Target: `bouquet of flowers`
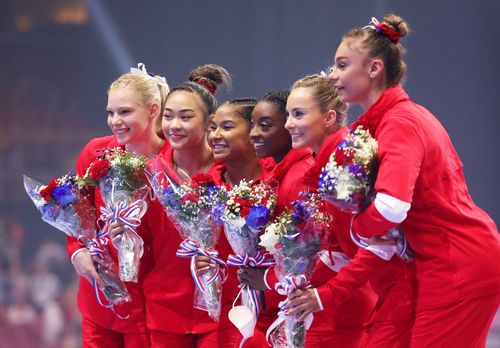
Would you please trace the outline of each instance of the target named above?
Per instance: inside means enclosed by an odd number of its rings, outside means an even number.
[[[368,131],[359,126],[348,135],[331,155],[330,159],[319,178],[319,187],[318,192],[327,200],[342,210],[358,213],[365,209],[376,196],[374,185],[378,169],[378,144]],[[399,226],[392,229],[376,244],[370,243],[351,232],[351,237],[357,245],[370,251],[387,261],[396,253],[405,260],[411,260],[412,253],[408,246],[407,240]]]
[[[330,216],[323,213],[323,201],[318,194],[304,194],[305,200],[297,200],[292,203],[293,209],[282,213],[266,228],[265,232],[260,238],[260,244],[273,254],[276,264],[274,270],[279,280],[275,287],[277,292],[286,296],[296,289],[302,289],[310,287],[310,278],[319,257],[320,252],[328,242],[328,227],[331,221]],[[286,316],[281,310],[278,319],[270,326],[267,332],[267,337],[271,336],[271,340],[274,347],[299,348],[304,347],[305,337],[305,332],[312,323],[312,315],[308,316],[304,322],[298,322],[296,316]],[[280,308],[284,307],[288,300],[280,302]]]
[[[219,200],[223,191],[221,187],[215,185],[212,177],[207,174],[196,174],[191,180],[188,175],[180,172],[167,163],[159,159],[155,159],[151,166],[146,172],[149,181],[157,197],[163,206],[167,214],[178,230],[183,241],[176,254],[179,257],[191,258],[191,273],[196,286],[194,300],[194,308],[205,310],[213,320],[218,321],[220,316],[221,304],[222,284],[226,278],[226,264],[218,257],[218,253],[215,249],[220,233],[220,229],[213,219],[210,213],[214,203]],[[197,271],[195,265],[195,259],[197,255],[207,256],[214,262],[216,267],[200,275]]]
[[[103,305],[96,290],[97,300],[104,306],[108,307],[132,300],[126,288],[117,275],[117,267],[107,251],[106,245],[108,240],[105,234],[96,232],[96,216],[92,198],[82,179],[71,173],[62,177],[51,180],[48,185],[44,185],[24,175],[24,188],[42,215],[42,220],[68,235],[77,239],[89,249],[95,261],[97,271],[106,284],[101,290],[111,305]],[[97,291],[97,285],[94,280],[94,286]]]
[[[261,252],[259,244],[259,234],[270,221],[276,201],[275,186],[270,183],[261,182],[257,183],[250,181],[243,180],[227,192],[222,201],[217,203],[212,211],[217,222],[224,225],[224,229],[227,239],[235,254],[228,257],[227,264],[231,266],[258,267],[268,267],[274,264],[274,261],[267,252]],[[251,290],[248,286],[244,286],[241,291],[242,305],[250,308],[256,320],[259,310],[258,291]]]
[[[118,252],[119,270],[120,280],[138,282],[139,264],[143,251],[143,240],[136,231],[147,208],[147,204],[145,200],[148,190],[147,179],[144,173],[147,159],[143,156],[138,156],[119,148],[103,150],[103,154],[90,164],[83,179],[89,185],[98,186],[105,205],[101,210],[100,219],[105,222],[104,230],[107,230],[112,222],[117,221],[125,226],[126,232],[111,241]]]

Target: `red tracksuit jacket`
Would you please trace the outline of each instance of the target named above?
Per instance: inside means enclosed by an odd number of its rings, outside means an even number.
[[[80,282],[78,296],[78,305],[82,316],[86,317],[98,325],[105,328],[109,328],[117,332],[128,333],[145,333],[146,329],[144,296],[142,290],[142,284],[145,275],[149,270],[151,266],[151,260],[148,248],[150,237],[148,233],[149,227],[144,221],[148,220],[147,216],[154,213],[159,208],[155,204],[148,201],[148,210],[143,217],[141,224],[137,230],[145,242],[145,251],[140,264],[139,283],[127,282],[127,288],[132,298],[132,302],[115,307],[116,312],[123,316],[130,315],[129,319],[121,319],[114,314],[110,309],[105,308],[98,303],[95,297],[92,285],[85,278],[81,277]],[[83,176],[89,165],[101,154],[96,150],[107,148],[115,148],[119,146],[115,136],[106,136],[92,139],[84,148],[77,159],[76,171],[79,176]],[[75,238],[67,237],[67,250],[70,258],[74,252],[83,247]],[[98,188],[94,188],[94,204],[99,215],[99,208],[104,205]],[[113,259],[117,262],[117,256],[115,247],[109,246],[109,250]],[[160,154],[169,147],[166,141],[160,152]],[[101,299],[106,302],[105,296],[101,294]]]
[[[376,309],[372,318],[373,321],[383,321],[406,320],[414,317],[414,298],[415,278],[412,264],[405,264],[399,257],[394,257],[389,261],[384,261],[372,253],[363,249],[358,249],[351,239],[349,233],[349,229],[351,221],[351,214],[341,211],[329,203],[327,209],[334,219],[331,234],[331,251],[339,248],[352,260],[342,268],[336,276],[325,280],[318,288],[318,292],[325,310],[334,310],[351,297],[354,290],[369,282],[378,297]],[[322,169],[328,161],[331,154],[350,131],[345,127],[326,138],[318,152],[314,166],[306,174],[306,181],[310,184],[312,189],[317,189],[317,183]]]
[[[462,164],[444,128],[428,110],[412,102],[400,85],[385,90],[381,97],[351,127],[362,125],[377,139],[379,145],[380,167],[375,187],[377,192],[383,194],[392,201],[392,205],[383,204],[385,199],[376,200],[367,210],[356,216],[353,222],[353,231],[363,236],[384,235],[387,230],[400,223],[415,254],[418,282],[418,308],[428,308],[467,299],[500,292],[500,241],[497,228],[491,218],[473,202],[466,185],[462,169]]]
[[[224,320],[237,292],[237,281],[235,276],[229,276],[227,281],[223,284],[221,317],[219,323],[212,320],[205,311],[193,308],[195,285],[190,272],[190,259],[177,257],[176,252],[182,240],[178,231],[163,210],[157,214],[151,217],[151,232],[152,236],[151,251],[154,262],[152,269],[146,277],[144,284],[144,293],[146,298],[147,318],[147,325],[149,329],[180,335],[189,334],[205,334],[216,330],[220,327],[232,327],[230,323]],[[223,233],[221,233],[216,248],[219,252],[219,257],[225,260],[231,251],[230,247]],[[216,181],[221,169],[221,162],[215,162],[208,172]],[[163,154],[163,159],[169,163],[173,163],[173,151],[170,149]]]
[[[369,317],[372,311],[374,302],[374,294],[368,287],[358,283],[357,289],[351,289],[352,301],[347,302],[340,308],[329,307],[325,306],[323,311],[314,313],[314,320],[308,333],[318,333],[322,335],[329,334],[336,334],[343,331],[335,330],[336,327],[341,328],[358,328],[362,327]],[[321,167],[327,162],[320,164],[317,158],[323,158],[324,151],[320,152],[314,159],[309,150],[291,150],[290,153],[294,151],[303,151],[301,156],[305,156],[301,168],[288,164],[287,172],[285,165],[281,168],[279,163],[275,171],[277,177],[282,176],[278,192],[278,202],[281,206],[279,209],[289,205],[291,201],[297,199],[299,191],[316,191],[317,187],[317,181],[321,172]],[[332,270],[321,261],[319,260],[311,278],[312,287],[318,287],[326,282],[331,278],[335,278],[338,273]],[[271,286],[275,284],[278,280],[274,272],[267,272],[266,282]],[[340,142],[348,131],[345,129],[338,133],[334,141]],[[349,255],[351,254],[336,247],[336,250],[343,252]],[[355,248],[354,244],[349,244],[349,246]],[[330,157],[328,153],[326,160]],[[309,152],[308,156],[304,155]],[[313,182],[311,185],[311,177]]]
[[[276,180],[278,184],[277,197],[277,202],[273,215],[276,216],[283,212],[286,208],[290,206],[290,203],[299,198],[299,193],[303,191],[307,191],[308,187],[304,184],[303,179],[304,172],[309,169],[313,162],[312,151],[308,149],[291,149],[286,155],[274,168],[269,174],[269,180]],[[264,292],[265,298],[266,308],[260,312],[257,325],[261,331],[265,333],[267,329],[276,318],[279,310],[278,303],[286,298],[280,295],[274,289]],[[277,282],[272,267],[268,272],[272,273],[272,279]]]

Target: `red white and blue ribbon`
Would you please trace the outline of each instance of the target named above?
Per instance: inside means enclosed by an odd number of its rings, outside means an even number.
[[[280,295],[284,295],[286,296],[296,289],[304,289],[310,287],[310,282],[304,274],[298,274],[300,275],[286,276],[284,277],[283,281],[279,282],[275,284],[275,289]]]
[[[191,258],[190,266],[191,274],[195,283],[195,284],[200,291],[204,291],[206,287],[214,282],[219,278],[223,281],[221,282],[224,283],[227,277],[226,271],[227,267],[226,263],[218,257],[218,251],[201,247],[201,245],[195,241],[190,239],[185,239],[180,245],[176,253],[176,256],[184,258]],[[207,280],[205,285],[197,271],[196,266],[196,257],[197,255],[209,257],[213,261],[216,267],[215,271],[211,277]]]
[[[359,236],[350,229],[350,234],[351,238],[356,245],[361,248],[368,250],[379,257],[385,260],[390,260],[395,253],[400,257],[403,258],[408,249],[408,243],[405,235],[401,233],[401,241],[400,245],[395,239],[394,242],[398,244],[393,245],[389,245],[379,244],[381,245],[374,244],[370,244],[366,242]]]
[[[279,294],[287,296],[294,290],[299,289],[305,289],[311,287],[310,282],[305,275],[301,274],[299,275],[289,276],[285,276],[283,280],[275,284],[275,289]],[[289,299],[288,298],[278,304],[280,309],[278,313],[278,317],[269,327],[266,333],[266,339],[269,344],[269,337],[272,332],[281,325],[281,324],[286,318],[286,314],[284,308],[288,303]],[[304,321],[305,329],[308,330],[311,325],[314,318],[313,314],[309,314]]]
[[[100,219],[106,223],[102,230],[108,230],[110,224],[116,221],[124,225],[128,230],[137,235],[138,238],[140,238],[135,229],[140,225],[142,216],[144,215],[147,209],[147,203],[143,200],[137,200],[129,204],[124,202],[120,202],[115,205],[109,202],[106,205],[106,207],[100,207],[101,214]],[[111,216],[108,218],[109,214]]]
[[[108,234],[108,230],[100,230],[97,234],[95,238],[91,239],[90,242],[86,243],[84,242],[83,238],[79,237],[78,240],[87,247],[89,251],[91,256],[97,257],[104,260],[104,255],[106,252],[106,248],[109,242]],[[99,288],[96,280],[93,278],[93,289],[95,297],[98,303],[102,306],[109,309],[119,318],[124,320],[129,318],[130,314],[124,317],[115,312],[114,304],[110,302],[106,304],[103,302],[99,293]]]
[[[257,250],[252,257],[246,253],[243,255],[234,255],[232,254],[228,256],[227,265],[231,266],[240,267],[246,267],[261,268],[270,267],[274,265],[275,261],[268,252],[264,252]],[[258,317],[259,313],[259,308],[258,291],[252,290],[246,285],[242,290],[243,291],[242,298],[242,302],[249,307],[254,310],[255,316]]]
[[[253,268],[261,267],[263,268],[272,266],[276,263],[268,252],[256,251],[252,257],[246,253],[243,255],[234,255],[232,254],[228,256],[227,265],[231,266],[242,267],[255,267]]]

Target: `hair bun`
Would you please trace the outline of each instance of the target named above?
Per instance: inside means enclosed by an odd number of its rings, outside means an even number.
[[[410,31],[409,26],[406,21],[399,16],[394,14],[386,14],[383,19],[383,23],[392,28],[398,32],[401,38],[405,37],[409,32]]]
[[[207,64],[198,67],[192,70],[188,76],[188,80],[197,83],[214,92],[221,86],[225,86],[228,90],[230,88],[232,79],[231,79],[230,75],[226,69],[218,65],[214,64]]]

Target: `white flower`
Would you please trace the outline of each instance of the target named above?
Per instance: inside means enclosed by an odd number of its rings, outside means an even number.
[[[135,168],[140,166],[141,165],[141,161],[140,158],[136,157],[132,157],[130,160],[130,162],[131,166]]]
[[[275,248],[274,247],[275,245],[278,241],[280,236],[278,231],[276,228],[276,224],[271,224],[266,228],[265,233],[260,236],[260,241],[259,245],[265,247],[267,251],[271,253],[275,252]]]

